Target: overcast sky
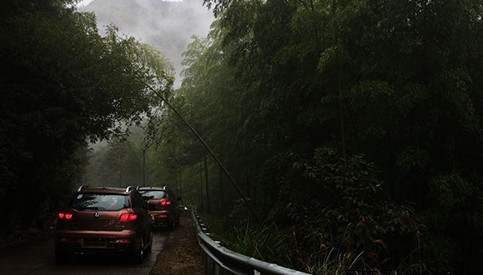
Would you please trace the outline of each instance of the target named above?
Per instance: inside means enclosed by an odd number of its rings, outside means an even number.
[[[89,3],[93,1],[94,0],[81,0],[83,1],[79,1],[78,5],[79,7],[88,5]],[[177,2],[183,1],[181,0],[160,0],[162,1]]]
[[[82,11],[94,12],[96,15],[98,26],[101,31],[108,25],[113,24],[119,28],[120,34],[134,37],[140,41],[149,44],[164,54],[174,65],[176,72],[176,78],[175,87],[179,87],[181,80],[180,74],[183,69],[181,65],[182,58],[182,54],[186,47],[192,40],[192,35],[196,35],[200,37],[205,37],[210,30],[210,26],[214,19],[212,12],[202,5],[204,0],[88,0],[84,0],[78,3],[78,7]]]
[[[89,4],[89,3],[93,1],[94,0],[84,0],[80,1],[77,5],[79,7],[85,6]]]

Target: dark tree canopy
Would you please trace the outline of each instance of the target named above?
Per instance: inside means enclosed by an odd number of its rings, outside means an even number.
[[[146,86],[146,82],[165,93],[169,93],[173,80],[171,67],[159,53],[131,38],[119,36],[115,27],[109,27],[106,36],[99,36],[94,15],[77,13],[69,1],[7,1],[2,8],[0,36],[0,54],[2,62],[0,66],[0,174],[0,206],[18,210],[2,212],[3,220],[11,221],[9,226],[30,226],[36,222],[43,223],[45,214],[55,209],[79,178],[82,166],[85,161],[87,142],[105,139],[121,134],[127,125],[140,122],[142,117],[149,116],[154,106],[159,105],[159,100],[152,96]],[[26,200],[29,205],[41,205],[36,212],[29,207],[24,207]]]
[[[443,272],[452,271],[481,272],[483,268],[479,262],[483,252],[475,242],[483,237],[483,173],[482,99],[483,41],[483,2],[470,0],[428,1],[424,0],[404,1],[395,0],[367,1],[270,0],[264,1],[205,0],[204,4],[213,9],[218,19],[207,40],[195,38],[185,53],[185,79],[179,93],[185,112],[223,158],[255,206],[279,227],[294,228],[297,237],[287,251],[298,251],[298,255],[290,255],[294,267],[321,265],[307,255],[319,255],[318,259],[330,259],[332,249],[322,249],[332,242],[343,241],[345,231],[355,241],[337,248],[353,256],[362,251],[365,263],[375,268],[392,268],[412,272],[426,271]],[[180,139],[177,143],[181,155],[193,148]],[[225,200],[234,201],[236,196],[224,189]],[[372,245],[384,242],[386,255]],[[165,128],[176,127],[175,121],[166,121]],[[222,184],[210,185],[213,190],[222,191]],[[361,221],[365,222],[367,231],[361,231]],[[337,221],[346,221],[350,226],[346,228]],[[214,164],[210,174],[218,175]],[[200,159],[192,167],[200,167]],[[231,209],[239,211],[235,203]]]
[[[45,213],[58,206],[63,194],[79,179],[80,168],[86,161],[86,141],[115,137],[130,125],[149,117],[149,180],[157,185],[166,183],[182,190],[184,199],[198,204],[200,209],[224,217],[227,231],[239,232],[234,238],[253,256],[317,274],[342,273],[351,268],[362,270],[394,270],[411,273],[481,272],[483,224],[483,138],[482,134],[483,96],[483,0],[330,0],[203,0],[218,18],[207,38],[194,37],[184,54],[184,79],[181,87],[173,95],[171,68],[157,51],[128,37],[119,36],[115,27],[109,27],[106,36],[99,36],[93,14],[80,14],[65,1],[8,1],[0,12],[0,97],[0,206],[19,210],[2,214],[9,223],[6,230],[43,221]],[[250,219],[246,208],[217,165],[207,157],[206,151],[171,110],[166,110],[146,84],[150,85],[180,111],[224,162],[264,224],[240,232],[240,225]],[[128,169],[139,161],[140,141],[116,142],[94,160],[115,166],[118,160]],[[20,197],[40,206],[38,211],[26,210]],[[117,180],[98,173],[93,180],[106,180],[115,184]]]

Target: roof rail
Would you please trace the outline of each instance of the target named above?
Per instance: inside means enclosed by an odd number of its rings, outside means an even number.
[[[84,188],[89,187],[86,185],[82,185],[78,188],[77,192],[81,192]]]
[[[128,192],[135,189],[137,189],[133,186],[130,186],[126,187],[125,193],[126,192]]]

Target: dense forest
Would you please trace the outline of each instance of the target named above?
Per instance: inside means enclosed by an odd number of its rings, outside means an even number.
[[[160,95],[166,98],[172,97],[173,67],[157,50],[130,37],[120,35],[115,26],[107,26],[101,37],[93,14],[77,12],[73,1],[51,0],[46,1],[12,0],[3,2],[0,14],[0,54],[1,58],[0,73],[0,206],[3,210],[0,217],[3,223],[0,234],[15,234],[26,229],[39,230],[52,226],[52,219],[70,196],[75,187],[82,183],[83,169],[89,161],[89,142],[114,139],[122,140],[128,133],[129,127],[159,114],[162,109]],[[156,89],[156,96],[150,88]]]
[[[66,193],[78,184],[139,185],[144,177],[148,185],[168,185],[176,189],[186,203],[194,204],[205,215],[221,222],[219,237],[226,245],[242,253],[314,274],[340,274],[348,270],[396,271],[402,273],[483,273],[483,169],[483,142],[481,117],[483,113],[483,0],[293,0],[199,0],[217,16],[208,37],[195,37],[183,53],[183,80],[180,88],[173,90],[172,66],[152,47],[118,34],[114,26],[108,27],[106,36],[100,36],[93,13],[79,13],[65,1],[50,0],[40,4],[34,1],[18,0],[7,3],[2,11],[0,103],[0,206],[13,211],[1,212],[7,231],[42,224],[46,216],[57,208]],[[176,112],[184,117],[215,153],[222,168],[180,119]],[[87,147],[88,141],[109,140],[108,146],[92,154]],[[41,206],[34,209],[24,207],[26,202]],[[140,165],[144,157],[147,168],[144,175]],[[161,97],[176,109],[169,109]]]
[[[483,87],[483,1],[373,0],[292,1],[274,0],[262,1],[204,0],[205,4],[215,12],[217,19],[209,36],[195,38],[184,53],[184,80],[174,99],[188,119],[226,165],[261,222],[257,229],[233,224],[245,217],[252,216],[233,186],[204,149],[174,115],[163,116],[158,133],[166,163],[187,170],[185,179],[197,179],[204,186],[188,188],[203,193],[203,211],[229,218],[226,227],[232,232],[242,228],[235,240],[244,242],[245,253],[318,274],[342,272],[350,267],[359,270],[395,270],[412,273],[461,271],[482,273],[483,213],[482,187],[483,143],[482,135]],[[264,240],[266,244],[265,250],[259,246]]]

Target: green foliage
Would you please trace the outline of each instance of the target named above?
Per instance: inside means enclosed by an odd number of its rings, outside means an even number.
[[[283,210],[291,220],[290,224],[297,224],[293,227],[295,247],[299,247],[300,263],[308,267],[317,265],[317,259],[329,259],[333,261],[333,257],[345,259],[344,263],[348,269],[357,262],[360,269],[375,268],[380,270],[393,269],[398,265],[396,253],[408,254],[418,244],[409,242],[403,245],[394,241],[398,238],[403,237],[411,239],[411,235],[415,235],[419,225],[414,216],[414,210],[408,206],[399,206],[386,196],[382,188],[383,184],[379,178],[373,163],[367,162],[363,156],[357,155],[351,156],[346,163],[336,151],[326,148],[319,148],[315,152],[313,161],[293,164],[302,171],[302,181],[293,179],[283,186],[280,200],[288,202]],[[311,257],[303,257],[303,255],[318,255]]]
[[[251,225],[241,222],[244,216],[241,210],[236,211],[233,218],[228,217],[225,233],[216,235],[227,247],[242,254],[315,274],[343,274],[349,270],[392,270],[400,272],[415,271],[426,268],[419,256],[422,251],[418,236],[421,225],[416,219],[413,208],[409,206],[399,206],[386,196],[373,163],[367,162],[363,156],[357,155],[351,156],[346,163],[335,150],[327,148],[317,148],[312,159],[293,163],[296,172],[286,178],[279,194],[279,198],[271,213],[268,225]]]
[[[434,207],[430,209],[422,215],[422,219],[429,225],[423,233],[426,237],[428,245],[428,252],[432,257],[429,259],[438,259],[439,264],[444,265],[444,268],[449,269],[461,262],[466,262],[466,264],[476,270],[477,264],[470,261],[463,256],[465,250],[470,250],[476,253],[475,257],[481,256],[483,252],[473,240],[469,240],[466,236],[481,236],[483,233],[483,213],[481,210],[482,197],[481,192],[481,187],[474,184],[464,178],[458,174],[454,173],[435,176],[429,183],[428,198]]]
[[[109,27],[105,36],[100,36],[93,15],[77,13],[69,4],[75,1],[9,1],[2,10],[0,37],[0,54],[2,61],[0,68],[0,153],[0,206],[14,210],[2,213],[2,218],[7,224],[4,229],[9,231],[9,225],[22,227],[43,226],[42,217],[59,209],[73,187],[79,184],[83,167],[87,160],[87,141],[106,139],[123,134],[127,126],[140,123],[143,117],[154,115],[159,102],[146,87],[147,82],[166,93],[171,92],[172,70],[160,54],[131,38],[120,36],[114,27]],[[42,205],[36,212],[22,206],[27,201],[33,205]]]
[[[284,235],[274,226],[267,226],[259,228],[247,224],[244,226],[239,226],[231,228],[231,230],[226,230],[226,235],[217,235],[215,238],[221,241],[222,245],[232,250],[249,257],[254,257],[254,258],[269,262],[276,262],[280,260],[280,253],[284,253],[279,249],[284,246],[283,244],[286,240]]]
[[[481,237],[483,207],[481,190],[483,145],[481,117],[483,113],[482,79],[479,75],[483,68],[483,5],[481,1],[420,1],[376,0],[319,1],[315,0],[285,1],[279,0],[257,1],[205,0],[205,4],[213,9],[218,18],[208,39],[195,38],[186,55],[186,77],[179,102],[191,120],[223,158],[256,208],[263,209],[277,225],[294,226],[298,253],[291,255],[292,265],[311,270],[344,271],[335,267],[341,261],[345,267],[392,268],[402,272],[481,272],[481,249],[474,245]],[[189,154],[193,142],[177,141],[177,155]],[[225,194],[227,201],[236,201],[236,197]],[[171,120],[165,128],[172,127],[177,123]]]

